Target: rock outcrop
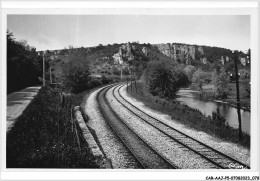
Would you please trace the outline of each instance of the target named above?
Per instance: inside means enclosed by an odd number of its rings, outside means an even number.
[[[195,47],[193,46],[189,46],[189,54],[192,60],[195,60]]]
[[[164,54],[172,59],[176,61],[179,60],[182,62],[180,63],[186,63],[184,64],[190,65],[192,61],[196,60],[195,59],[195,47],[193,46],[183,45],[179,45],[167,43],[168,44],[155,44],[156,47]]]
[[[225,61],[223,56],[221,56],[221,60],[220,60],[223,65],[225,64]]]
[[[114,63],[118,64],[122,64],[123,63],[122,52],[121,54],[121,49],[119,49],[119,52],[113,55]]]
[[[173,59],[174,59],[174,58],[176,55],[176,48],[175,46],[171,46],[173,45],[169,43],[167,44],[158,44],[154,45],[157,46],[160,51],[167,56]]]
[[[230,58],[227,56],[221,56],[219,61],[220,61],[222,65],[224,65],[230,61]]]
[[[244,66],[246,66],[246,58],[245,57],[241,57],[240,60],[241,64]]]
[[[209,64],[209,62],[208,62],[206,57],[202,57],[204,58],[200,58],[200,62],[203,64]]]
[[[119,49],[118,53],[117,53],[113,55],[114,63],[118,64],[122,64],[123,62],[123,58],[125,58],[130,61],[134,59],[134,56],[132,52],[132,49],[136,49],[136,47],[135,46],[131,46],[130,42],[127,42],[129,43],[122,45],[123,46],[119,47]]]
[[[230,57],[226,56],[226,62],[229,62],[229,58]]]
[[[148,56],[148,51],[147,47],[143,47],[142,49],[142,53],[143,52],[145,56]]]
[[[201,55],[204,55],[204,51],[202,47],[198,47],[198,53],[199,51]]]
[[[127,53],[126,51],[126,56],[128,59],[129,60],[133,60],[134,58],[134,54],[133,56],[131,45],[129,41],[126,45],[126,49]]]
[[[194,63],[199,62],[202,64],[207,65],[211,63],[205,55],[204,49],[200,46],[199,47],[192,45],[180,44],[168,43],[166,44],[154,44],[153,46],[158,48],[159,51],[165,55],[172,59],[176,62],[179,62],[183,64],[190,65],[194,62]],[[135,57],[133,53],[135,53],[137,49],[137,45],[133,45],[129,42],[119,47],[119,49],[118,53],[114,54],[113,57],[115,63],[121,64],[125,61],[130,61],[135,59]],[[230,59],[226,54],[222,55],[221,54],[217,56],[215,56],[218,61],[223,65],[224,65],[231,60]],[[149,49],[145,45],[141,50],[143,54],[147,57],[149,53]]]

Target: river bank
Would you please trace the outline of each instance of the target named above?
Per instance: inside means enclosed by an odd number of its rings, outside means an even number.
[[[133,91],[131,92],[129,88],[128,93],[133,97],[142,102],[148,107],[169,115],[173,119],[189,127],[198,131],[202,131],[220,139],[226,141],[238,144],[247,148],[250,148],[250,135],[243,133],[243,140],[239,142],[238,135],[238,130],[224,124],[218,121],[214,121],[211,116],[207,116],[202,113],[197,109],[192,108],[186,105],[181,104],[177,101],[169,100],[155,96],[153,96],[149,93],[146,90],[141,82],[137,82],[137,92]]]
[[[216,102],[220,102],[229,106],[231,106],[235,108],[237,108],[237,98],[236,87],[235,83],[229,83],[228,88],[229,86],[230,91],[228,97],[224,99],[222,99],[216,98],[214,88],[215,90],[214,85],[210,84],[206,85],[204,85],[202,90],[199,90],[194,87],[191,86],[190,89],[192,90],[199,91],[200,93],[201,98],[212,101]],[[240,103],[241,109],[245,110],[243,111],[249,111],[250,113],[251,108],[250,101],[250,97],[248,97],[248,94],[242,84],[239,85],[240,95]]]
[[[200,92],[189,89],[180,89],[177,93],[177,95],[176,100],[182,104],[188,105],[189,107],[200,110],[204,115],[208,116],[212,116],[212,112],[216,113],[222,117],[225,124],[233,128],[238,129],[239,126],[238,121],[237,109],[234,107],[224,103],[222,101],[212,100],[206,99],[200,96]],[[250,127],[251,121],[250,117],[250,112],[242,109],[240,111],[241,115],[242,131],[248,134],[250,134]]]

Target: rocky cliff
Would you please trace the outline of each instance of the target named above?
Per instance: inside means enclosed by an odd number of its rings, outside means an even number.
[[[191,45],[168,43],[166,44],[154,44],[153,47],[156,47],[163,54],[172,59],[176,62],[182,63],[187,65],[191,65],[194,61],[198,61],[203,64],[209,64],[207,57],[204,55],[204,51],[202,47],[201,46],[197,47]],[[133,53],[137,50],[137,47],[129,42],[125,44],[124,44],[119,47],[118,53],[114,54],[113,57],[115,63],[122,64],[122,62],[126,60],[130,61],[134,59],[135,57]],[[141,49],[142,53],[147,57],[148,55],[152,50],[146,46],[143,46]]]
[[[134,54],[133,56],[132,50],[134,50],[137,48],[129,43],[131,42],[126,43],[128,44],[123,44],[123,45],[119,47],[119,49],[118,53],[117,53],[112,56],[114,60],[115,64],[116,63],[122,64],[124,60],[125,59],[130,61],[134,59]]]
[[[161,52],[169,57],[174,60],[184,64],[190,65],[193,62],[191,61],[195,61],[196,57],[196,47],[191,45],[168,43],[166,44],[154,44],[154,46],[158,47],[158,48]],[[202,47],[198,47],[197,50],[197,54],[199,54],[201,58],[201,63],[207,64],[207,59],[205,59],[204,55],[204,51]]]

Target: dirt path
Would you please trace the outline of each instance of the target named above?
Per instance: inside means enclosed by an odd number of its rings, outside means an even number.
[[[40,86],[37,86],[33,87],[29,87],[24,89],[7,95],[7,112],[6,119],[7,117],[6,128],[7,132],[11,129],[16,119],[20,116],[27,106],[38,92],[41,87]]]

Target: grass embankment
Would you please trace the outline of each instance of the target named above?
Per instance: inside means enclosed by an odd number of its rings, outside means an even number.
[[[133,97],[142,102],[148,107],[162,112],[171,116],[171,118],[195,130],[202,131],[226,141],[231,141],[229,142],[237,143],[250,149],[250,136],[246,134],[243,134],[243,140],[239,142],[238,135],[238,130],[225,125],[223,122],[217,120],[213,120],[211,116],[206,116],[202,114],[199,110],[191,108],[186,105],[183,105],[177,102],[172,100],[168,100],[155,96],[153,96],[149,93],[146,90],[141,82],[137,82],[137,94],[134,87],[132,93],[129,88],[128,93]]]
[[[67,99],[62,106],[60,97],[61,89],[55,89],[47,86],[42,88],[23,113],[17,120],[13,128],[7,135],[7,168],[98,168],[94,157],[90,152],[88,146],[84,139],[82,134],[72,116],[71,108],[80,104],[84,95],[83,93],[70,96],[70,99]]]

